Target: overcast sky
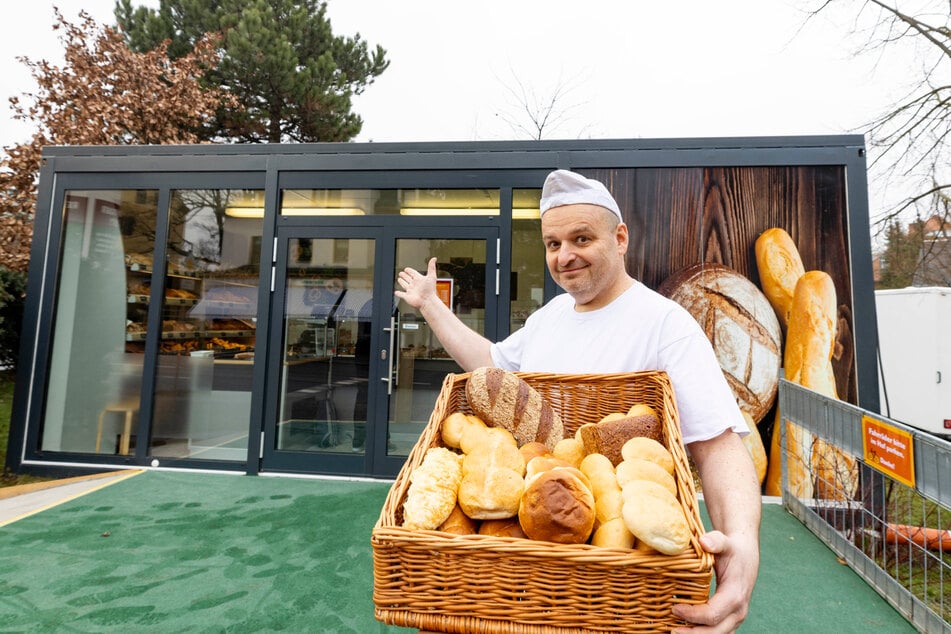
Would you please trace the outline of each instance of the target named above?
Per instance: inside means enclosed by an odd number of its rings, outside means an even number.
[[[762,0],[637,2],[541,0],[454,2],[442,0],[330,0],[328,9],[335,35],[359,35],[372,45],[383,45],[392,64],[354,103],[365,124],[356,141],[454,141],[528,138],[506,122],[514,119],[527,124],[509,90],[519,86],[547,98],[559,87],[569,89],[558,101],[565,123],[546,134],[546,138],[644,138],[836,134],[862,132],[864,124],[885,109],[907,80],[908,61],[852,56],[860,41],[848,36],[849,14],[825,17],[805,24],[806,0]],[[18,3],[17,16],[0,24],[0,65],[5,109],[9,97],[33,90],[33,81],[17,55],[61,63],[63,46],[52,29],[54,4],[74,23],[83,8],[101,23],[114,23],[114,0],[36,0]],[[30,126],[10,120],[9,110],[0,120],[0,145],[6,146],[29,138]],[[157,0],[135,3],[157,6]]]

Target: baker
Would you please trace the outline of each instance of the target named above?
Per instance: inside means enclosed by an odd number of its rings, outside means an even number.
[[[704,498],[714,529],[700,537],[701,546],[715,556],[716,592],[705,605],[674,605],[675,616],[699,627],[695,631],[732,632],[746,617],[759,566],[760,490],[752,460],[740,437],[749,431],[710,344],[697,322],[680,306],[653,291],[627,273],[625,259],[630,237],[617,203],[603,184],[567,170],[556,170],[545,179],[540,204],[542,238],[548,268],[554,281],[565,291],[530,316],[523,327],[504,340],[494,344],[464,324],[436,295],[436,258],[430,259],[425,274],[411,268],[399,272],[396,296],[418,309],[445,349],[466,372],[488,365],[521,372],[606,373],[660,370],[668,372],[676,396],[683,440],[700,474]]]

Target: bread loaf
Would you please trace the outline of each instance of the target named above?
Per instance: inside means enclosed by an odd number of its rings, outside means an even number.
[[[755,256],[762,289],[773,308],[780,322],[784,328],[788,326],[796,284],[805,271],[798,249],[789,234],[781,228],[770,228],[763,232],[757,239],[754,246]]]
[[[466,397],[473,412],[485,422],[508,429],[515,437],[519,445],[534,441],[542,442],[551,450],[564,434],[563,424],[559,416],[534,388],[513,373],[498,368],[484,367],[473,370],[466,384]]]
[[[615,467],[622,459],[621,450],[625,442],[634,437],[647,437],[662,442],[663,438],[662,426],[657,417],[651,414],[646,414],[635,416],[628,416],[621,414],[617,418],[609,415],[594,425],[583,425],[578,429],[587,454],[599,453],[607,457]]]
[[[757,422],[770,411],[777,393],[782,344],[782,331],[772,306],[763,293],[748,278],[722,264],[704,263],[691,266],[673,275],[662,284],[659,291],[685,308],[698,322],[712,345],[720,366],[741,408],[749,412]]]
[[[595,505],[593,495],[585,482],[583,474],[577,469],[570,467],[562,467],[541,472],[528,482],[518,512],[519,522],[526,535],[532,539],[567,544],[584,544],[591,535],[595,519]]]
[[[410,482],[403,510],[403,525],[407,528],[419,530],[435,530],[448,518],[456,505],[457,496],[462,478],[461,456],[446,448],[436,447],[427,450],[422,462],[410,475]]]

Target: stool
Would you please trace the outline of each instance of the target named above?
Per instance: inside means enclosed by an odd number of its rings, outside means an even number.
[[[139,410],[139,399],[134,397],[106,405],[100,413],[98,419],[98,426],[95,450],[98,454],[100,450],[104,419],[107,413],[124,413],[124,426],[120,438],[120,444],[119,453],[127,456],[130,452],[130,442],[132,426],[132,420]]]

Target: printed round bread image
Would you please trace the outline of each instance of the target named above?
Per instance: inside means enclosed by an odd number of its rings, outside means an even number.
[[[723,372],[741,408],[749,412],[757,423],[767,414],[774,403],[778,388],[778,372],[782,362],[782,337],[780,325],[773,308],[761,290],[743,275],[721,264],[703,263],[686,268],[669,277],[659,288],[659,292],[683,306],[697,321],[712,344]]]

